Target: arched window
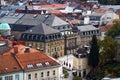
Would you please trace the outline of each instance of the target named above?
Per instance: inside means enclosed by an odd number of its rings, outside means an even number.
[[[41,77],[44,77],[44,73],[42,71],[41,73]]]
[[[31,80],[31,74],[28,74],[28,80]]]
[[[37,79],[38,75],[37,77],[37,73],[35,73],[35,79]]]
[[[50,72],[48,70],[47,72],[47,76],[50,76]]]
[[[56,74],[54,69],[53,71],[53,75],[55,75]]]

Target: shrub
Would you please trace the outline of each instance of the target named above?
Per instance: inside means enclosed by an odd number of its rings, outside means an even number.
[[[66,70],[63,70],[64,78],[68,78],[69,74]]]
[[[76,76],[72,79],[75,80],[82,80],[82,78],[78,76]]]

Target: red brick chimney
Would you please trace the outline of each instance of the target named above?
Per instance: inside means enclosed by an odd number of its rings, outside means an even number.
[[[18,46],[16,44],[14,47],[14,52],[15,54],[18,53]]]

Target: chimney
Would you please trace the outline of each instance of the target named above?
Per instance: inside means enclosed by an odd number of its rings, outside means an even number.
[[[24,51],[24,53],[29,53],[30,52],[30,48],[28,47],[26,47]]]
[[[87,17],[84,17],[84,24],[89,24],[90,20],[89,16],[85,16]]]
[[[26,5],[25,8],[25,13],[28,13],[28,9]]]
[[[18,53],[18,46],[16,46],[18,45],[14,46],[14,52],[15,54]]]

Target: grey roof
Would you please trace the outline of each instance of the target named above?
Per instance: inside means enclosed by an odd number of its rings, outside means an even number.
[[[0,18],[0,22],[1,24],[2,20],[6,20],[8,24],[15,24],[23,15],[24,17],[24,14],[14,13],[7,13],[2,17]]]
[[[48,34],[59,33],[59,31],[50,27],[43,23],[40,24],[26,31],[25,33],[36,34],[42,34],[47,35]]]
[[[58,26],[63,25],[67,25],[68,23],[56,16],[55,16],[51,26]]]
[[[55,16],[48,15],[44,15],[30,14],[25,14],[19,21],[18,20],[16,24],[20,24],[29,25],[38,25],[40,23],[44,23],[52,27],[54,26],[67,25],[68,23],[61,19]]]
[[[84,25],[82,26],[78,26],[78,29],[83,32],[83,31],[87,31],[98,30],[100,28],[97,28],[92,25]]]
[[[88,16],[101,16],[105,14],[103,13],[94,13],[90,15]]]

